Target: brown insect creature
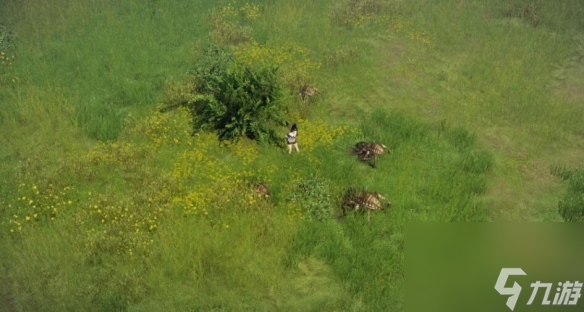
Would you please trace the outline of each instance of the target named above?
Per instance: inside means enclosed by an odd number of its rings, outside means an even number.
[[[314,87],[304,84],[301,88],[299,94],[301,96],[302,100],[304,103],[306,105],[308,98],[314,96],[320,91]]]
[[[356,144],[352,149],[352,154],[357,155],[359,160],[367,162],[374,168],[376,168],[377,156],[389,153],[389,149],[383,144],[374,141],[372,142],[360,142]]]
[[[352,209],[358,211],[363,209],[367,210],[368,217],[368,221],[370,221],[370,215],[371,211],[380,211],[385,209],[391,207],[391,202],[387,201],[387,199],[378,192],[370,192],[363,190],[358,190],[354,188],[349,188],[345,194],[343,198],[342,208],[343,210],[343,217],[346,215],[347,209]]]
[[[265,183],[256,182],[252,183],[253,190],[257,195],[257,196],[265,198],[270,197],[270,192],[268,187],[266,183]]]

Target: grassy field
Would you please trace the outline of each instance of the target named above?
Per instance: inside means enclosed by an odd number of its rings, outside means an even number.
[[[557,203],[566,191],[566,183],[550,173],[552,167],[576,168],[584,165],[584,8],[576,1],[401,1],[397,0],[208,2],[160,0],[92,1],[57,0],[52,3],[8,0],[0,3],[0,113],[0,310],[5,311],[347,311],[404,310],[403,229],[406,222],[546,221],[561,222]],[[160,114],[161,104],[180,95],[204,46],[212,42],[230,48],[241,63],[278,65],[282,82],[289,92],[285,99],[288,118],[299,125],[300,153],[289,154],[282,148],[249,141],[219,142],[214,133],[191,134],[189,113],[183,108]],[[356,212],[339,219],[341,197],[349,186],[380,192],[392,202],[392,208],[368,216]],[[383,142],[392,152],[380,158],[375,170],[349,154],[350,147],[362,139]],[[303,104],[297,93],[301,84],[315,85],[320,93]],[[256,180],[269,184],[271,197],[259,198],[249,185]]]

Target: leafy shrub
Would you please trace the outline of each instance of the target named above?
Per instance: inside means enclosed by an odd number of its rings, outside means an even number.
[[[240,64],[236,62],[233,54],[216,45],[209,45],[199,60],[194,71],[194,81],[190,93],[179,97],[171,102],[167,108],[183,105],[188,107],[192,113],[193,123],[193,133],[200,131],[213,131],[217,133],[220,140],[228,140],[233,141],[244,136],[262,142],[277,142],[278,138],[274,127],[284,124],[284,114],[281,100],[282,91],[277,74],[277,68],[271,67],[253,67]]]
[[[192,91],[209,89],[213,87],[206,82],[215,80],[227,74],[227,71],[235,65],[235,58],[233,54],[217,45],[208,45],[197,62],[193,72],[194,76],[194,86],[195,90],[190,90]]]
[[[203,99],[202,104],[194,107],[195,114],[194,123],[195,130],[200,129],[206,129],[215,130],[218,134],[220,139],[232,140],[242,136],[259,141],[275,139],[276,135],[268,125],[276,123],[282,124],[284,120],[277,100],[280,94],[280,89],[278,83],[275,69],[265,69],[253,70],[249,68],[236,67],[233,71],[225,72],[221,75],[208,80],[201,92],[212,96]]]
[[[305,212],[304,215],[308,220],[319,221],[325,220],[331,216],[332,210],[330,199],[330,186],[325,182],[314,178],[309,180],[303,180],[297,183],[295,190],[288,196],[287,200],[299,203],[303,208]]]
[[[581,168],[572,172],[569,178],[569,185],[567,194],[564,197],[558,204],[560,213],[566,222],[584,222],[584,168]]]
[[[16,38],[13,32],[8,28],[2,25],[0,25],[0,52],[5,52],[10,49],[14,48],[14,47],[16,43]]]

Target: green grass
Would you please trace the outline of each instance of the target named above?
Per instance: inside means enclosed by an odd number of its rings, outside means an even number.
[[[251,146],[260,156],[250,163],[234,158],[240,147],[225,148],[217,144],[213,136],[197,141],[184,134],[178,146],[168,140],[157,148],[146,141],[142,133],[127,133],[116,142],[103,145],[76,160],[61,161],[55,186],[28,183],[4,194],[2,262],[9,269],[15,264],[19,270],[10,270],[5,284],[16,309],[77,310],[100,311],[121,310],[160,310],[165,307],[175,310],[327,310],[403,308],[403,228],[406,221],[488,221],[488,215],[478,196],[486,192],[486,176],[492,163],[488,154],[477,149],[472,134],[456,128],[427,126],[403,115],[374,111],[361,128],[337,137],[332,144],[318,143],[310,152],[309,145],[300,153],[291,155],[270,146]],[[373,214],[370,223],[364,214],[350,213],[340,221],[340,199],[346,188],[353,186],[381,192],[394,203],[390,210]],[[328,195],[333,209],[323,221],[308,221],[309,207],[287,201],[296,181],[315,179],[331,186],[322,191]],[[227,181],[213,184],[213,173],[226,175],[232,180],[240,175],[266,179],[272,187],[272,197],[252,205],[237,205],[237,194],[245,195],[246,191]],[[363,137],[373,137],[388,144],[393,152],[379,159],[377,170],[349,155],[349,147]],[[195,203],[204,200],[187,193],[206,187],[202,194],[211,198],[204,214],[193,213],[174,201],[190,197]],[[192,149],[191,142],[209,155],[190,167],[191,159],[182,157]],[[181,115],[167,113],[171,123],[161,126],[165,133],[184,130],[185,123],[173,123]],[[211,193],[223,186],[229,189],[231,204]],[[20,221],[23,228],[21,235],[15,225],[6,220]],[[57,271],[61,273],[37,279],[33,277]],[[39,213],[39,219],[24,221],[34,213]],[[66,294],[79,299],[57,300]],[[19,296],[26,289],[35,296]],[[156,224],[156,230],[147,231],[148,224]],[[75,186],[67,190],[65,180]],[[392,127],[393,133],[378,130]],[[59,209],[55,214],[50,211],[53,205]],[[67,268],[60,272],[62,263],[68,263]],[[179,178],[184,169],[186,180]]]
[[[291,155],[275,146],[257,146],[246,140],[231,146],[220,145],[212,135],[188,136],[189,123],[179,110],[162,115],[153,113],[158,104],[178,92],[172,88],[185,82],[201,48],[210,41],[210,15],[228,4],[199,1],[59,1],[49,4],[26,1],[4,1],[0,6],[0,23],[13,30],[19,41],[5,53],[16,56],[11,66],[0,62],[0,274],[0,311],[241,311],[404,310],[403,225],[413,221],[561,221],[557,206],[568,185],[550,172],[553,165],[571,169],[583,165],[584,131],[583,81],[584,55],[584,11],[577,0],[549,1],[299,1],[289,2],[251,1],[261,7],[259,18],[234,17],[235,27],[249,27],[252,40],[268,48],[302,46],[294,65],[283,64],[282,74],[297,75],[321,91],[304,106],[293,91],[285,100],[298,111],[300,153]],[[373,213],[369,223],[365,214],[351,213],[339,221],[340,199],[347,187],[361,187],[380,192],[394,204],[390,210]],[[288,200],[299,181],[319,181],[333,211],[324,222],[303,219],[311,205]],[[365,139],[385,143],[392,152],[379,158],[376,170],[350,156],[350,146]],[[272,195],[268,200],[254,199],[246,185],[254,179],[268,182]],[[306,65],[305,60],[320,63],[319,69]]]

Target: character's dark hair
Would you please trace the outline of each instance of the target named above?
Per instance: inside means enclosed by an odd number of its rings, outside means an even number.
[[[298,131],[297,125],[295,124],[293,124],[290,130],[291,132],[295,131]]]

